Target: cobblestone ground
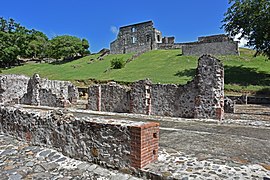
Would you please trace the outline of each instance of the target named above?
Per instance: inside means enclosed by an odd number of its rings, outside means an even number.
[[[24,179],[28,180],[32,179],[47,180],[64,180],[75,179],[106,180],[108,179],[113,180],[134,180],[139,179],[130,175],[121,173],[115,170],[110,170],[106,169],[94,164],[89,163],[76,160],[69,158],[54,150],[46,148],[35,146],[30,146],[24,142],[21,142],[9,136],[0,134],[0,180],[17,180]]]
[[[197,157],[190,155],[171,149],[165,149],[161,148],[159,153],[159,157],[158,161],[145,167],[145,171],[153,172],[153,174],[157,174],[161,177],[165,178],[188,180],[218,180],[222,179],[237,180],[237,179],[241,180],[245,179],[248,180],[252,179],[257,180],[270,178],[270,169],[264,164],[247,164],[238,160],[233,161],[235,162],[228,162],[227,160],[217,159],[211,156],[212,155],[207,156],[201,155],[201,157]]]

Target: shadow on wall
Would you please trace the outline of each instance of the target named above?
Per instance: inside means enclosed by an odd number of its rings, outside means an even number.
[[[241,66],[224,66],[225,72],[225,84],[238,84],[243,86],[254,85],[269,86],[270,84],[270,74],[268,74],[265,72],[259,72],[258,73],[257,68],[249,68]]]
[[[256,92],[256,96],[266,96],[270,98],[270,88],[265,88],[263,89],[262,89]]]

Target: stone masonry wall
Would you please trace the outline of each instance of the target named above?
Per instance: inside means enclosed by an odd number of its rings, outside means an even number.
[[[5,103],[14,102],[18,103],[20,98],[26,93],[27,93],[27,85],[30,78],[22,75],[0,75],[0,103]]]
[[[41,145],[56,149],[64,154],[73,158],[96,163],[109,167],[126,169],[132,167],[137,168],[141,168],[157,159],[159,132],[159,123],[135,122],[126,120],[94,118],[94,119],[89,117],[81,118],[76,118],[71,114],[58,110],[45,112],[40,110],[0,106],[0,131],[4,133],[9,134],[18,138],[24,140],[33,145]]]
[[[198,94],[195,98],[195,117],[200,118],[211,118],[215,117],[218,119],[223,119],[224,111],[224,70],[223,66],[221,62],[215,58],[209,55],[205,55],[199,58],[197,72],[195,79],[195,85],[198,90]]]
[[[110,44],[110,53],[113,54],[122,54],[135,52],[138,53],[149,51],[153,49],[157,49],[157,43],[161,43],[162,41],[161,32],[155,29],[152,21],[146,21],[148,22],[144,22],[136,24],[120,27],[117,39]]]
[[[238,46],[238,42],[230,41],[224,41],[222,42],[205,42],[189,43],[185,45],[182,46],[182,54],[185,55],[193,55],[200,56],[204,54],[219,55],[239,55]]]
[[[78,97],[78,91],[76,87],[71,83],[67,81],[58,81],[43,79],[40,78],[38,74],[34,74],[31,78],[21,75],[0,75],[0,103],[8,103],[12,102],[15,103],[19,103],[33,105],[39,105],[57,107],[62,107],[67,105],[73,102],[76,102]]]
[[[185,85],[174,85],[154,84],[149,80],[138,81],[132,84],[129,91],[123,91],[120,85],[95,85],[89,87],[89,91],[88,108],[92,110],[99,110],[116,112],[114,106],[119,103],[123,102],[121,108],[122,112],[129,112],[137,114],[157,115],[166,116],[170,116],[192,118],[205,118],[222,119],[224,111],[224,71],[222,63],[214,57],[208,55],[204,55],[198,59],[198,65],[195,78]],[[107,108],[102,108],[101,104],[105,104]],[[125,100],[130,94],[130,100]],[[115,86],[114,88],[109,86]]]

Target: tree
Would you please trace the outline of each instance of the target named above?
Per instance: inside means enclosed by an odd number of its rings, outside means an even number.
[[[85,44],[83,47],[83,41],[79,38],[78,38],[74,36],[64,35],[62,36],[58,36],[54,38],[50,41],[49,56],[56,59],[72,59],[83,56],[85,53],[86,47],[89,47],[89,45],[87,41],[88,46]]]
[[[270,59],[270,0],[230,0],[231,7],[229,7],[222,22],[224,23],[222,27],[232,36],[237,36],[235,35],[242,34],[238,39],[244,38],[248,39],[247,46],[253,47],[256,51],[255,56],[259,54],[265,55]]]

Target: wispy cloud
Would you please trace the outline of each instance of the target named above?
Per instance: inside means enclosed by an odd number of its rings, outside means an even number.
[[[115,26],[111,26],[110,29],[110,31],[114,34],[118,34],[118,28]]]
[[[239,41],[239,47],[246,47],[247,42],[249,41],[245,38],[244,37],[239,40],[239,38],[240,38],[242,34],[240,33],[234,37],[235,42],[236,41]]]

